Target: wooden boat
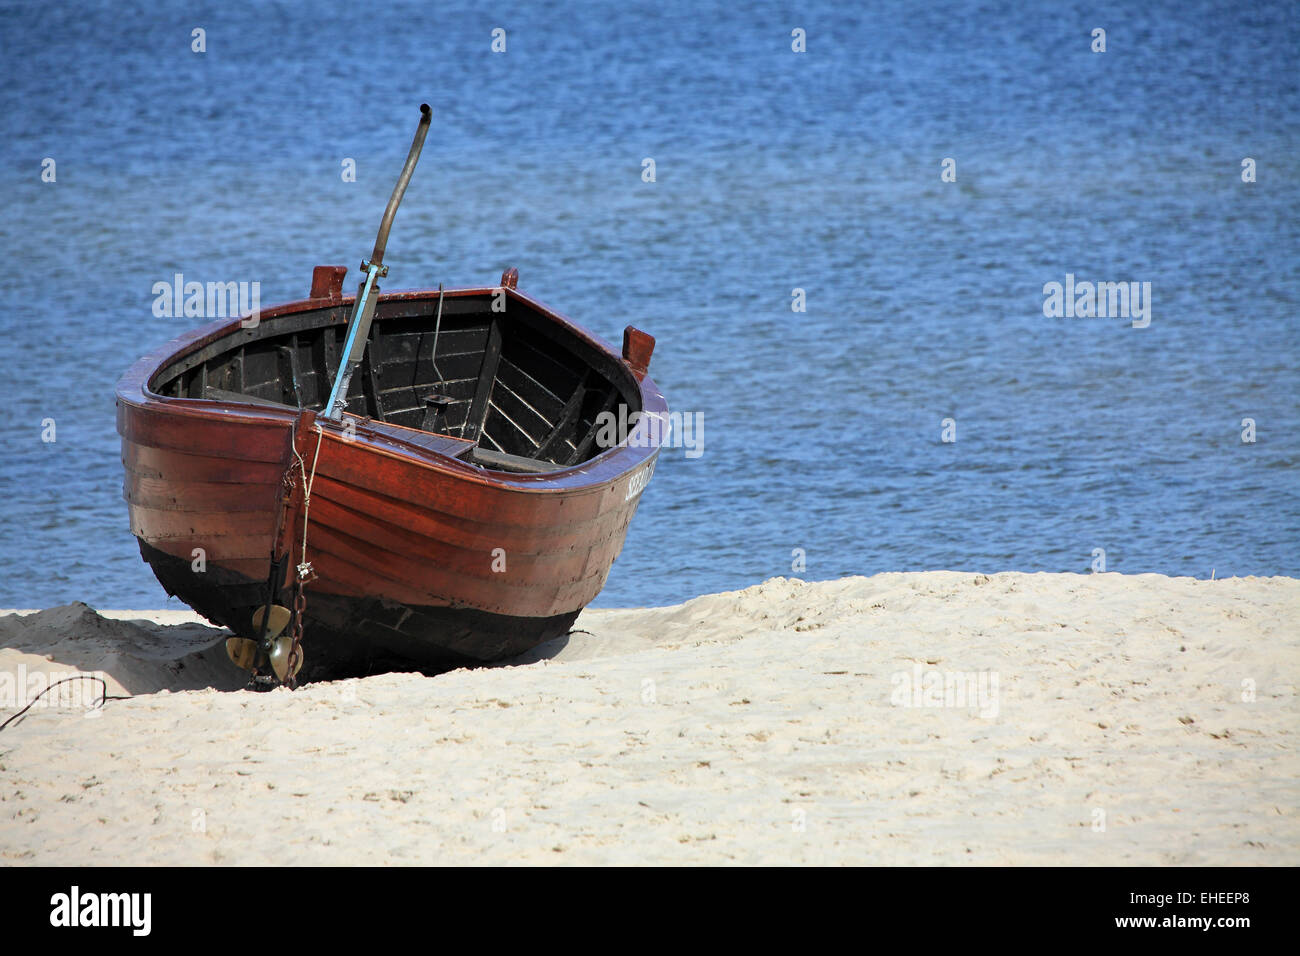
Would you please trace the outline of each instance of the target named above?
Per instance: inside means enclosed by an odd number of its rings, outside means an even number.
[[[517,288],[518,272],[507,268],[498,286],[381,293],[374,283],[387,234],[384,227],[357,297],[342,294],[345,266],[317,266],[308,298],[262,311],[257,321],[223,320],[181,336],[137,362],[118,383],[116,395],[130,524],[144,558],[166,590],[237,635],[231,657],[263,680],[274,674],[289,684],[305,660],[304,679],[400,668],[429,672],[510,657],[564,633],[602,587],[654,468],[668,406],[647,371],[655,340],[629,325],[621,352]],[[600,441],[601,425],[620,408],[641,413],[631,434],[612,447]],[[368,306],[373,320],[353,354],[347,338]],[[331,383],[343,386],[331,416]],[[361,357],[349,382],[346,358]],[[405,185],[399,180],[385,226]]]

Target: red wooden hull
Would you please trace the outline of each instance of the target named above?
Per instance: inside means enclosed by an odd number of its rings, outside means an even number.
[[[117,413],[131,530],[162,584],[202,614],[240,634],[251,636],[251,615],[278,586],[290,588],[296,565],[309,561],[314,576],[304,588],[303,637],[307,678],[403,667],[434,671],[468,663],[500,660],[565,632],[578,612],[599,593],[622,543],[659,451],[656,435],[641,436],[574,465],[534,475],[487,469],[402,439],[402,429],[353,415],[341,426],[304,409],[158,394],[150,388],[162,372],[245,334],[235,319],[186,334],[141,360],[118,382]],[[511,287],[510,306],[527,306],[587,349],[599,349],[627,378],[620,387],[636,389],[645,415],[667,415],[664,399],[635,356],[623,358],[604,342]],[[317,297],[262,312],[263,335],[286,328],[311,311],[350,302],[332,290],[312,289]],[[438,292],[385,294],[390,311],[427,305]],[[448,296],[500,294],[495,288],[449,291]],[[347,308],[337,308],[328,320],[337,323]]]

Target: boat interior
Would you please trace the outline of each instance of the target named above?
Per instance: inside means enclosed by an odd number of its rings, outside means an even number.
[[[346,408],[378,431],[491,470],[540,474],[576,465],[605,450],[596,445],[599,414],[625,404],[629,412],[641,410],[640,391],[620,361],[521,300],[510,298],[506,312],[493,312],[490,292],[444,296],[438,317],[439,297],[379,301],[364,359],[350,382]],[[164,396],[322,410],[339,363],[351,308],[337,305],[263,319],[255,329],[241,329],[175,359],[151,377],[150,390]]]

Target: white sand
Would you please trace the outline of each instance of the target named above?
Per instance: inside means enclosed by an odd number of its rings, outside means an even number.
[[[264,693],[230,692],[244,683],[219,647],[197,651],[225,634],[181,612],[94,612],[82,605],[0,619],[0,672],[107,671],[111,693],[136,693],[88,719],[80,709],[38,707],[0,733],[0,861],[39,864],[485,863],[1300,864],[1300,708],[1300,580],[1280,578],[1207,581],[1156,576],[930,572],[807,584],[782,579],[668,608],[586,612],[575,634],[521,666],[459,671],[436,678],[397,674]],[[932,674],[983,673],[988,698],[920,707],[903,682]]]

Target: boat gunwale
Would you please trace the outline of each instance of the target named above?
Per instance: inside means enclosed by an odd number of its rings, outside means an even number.
[[[554,494],[604,493],[610,485],[657,458],[665,432],[658,429],[658,443],[651,441],[649,417],[666,417],[669,409],[661,391],[648,374],[637,374],[609,343],[559,311],[510,286],[447,288],[440,294],[456,297],[504,293],[539,313],[542,319],[554,323],[592,349],[607,356],[639,392],[642,404],[640,419],[625,441],[583,462],[536,474],[519,474],[476,465],[409,443],[375,432],[365,429],[371,418],[356,416],[355,438],[347,439],[349,445],[362,445],[368,452],[440,471],[456,479],[506,490]],[[219,319],[179,334],[137,360],[119,379],[115,389],[117,404],[161,411],[183,418],[211,422],[254,423],[291,428],[307,413],[338,441],[345,426],[323,418],[314,409],[282,408],[219,399],[166,396],[152,391],[148,384],[167,366],[222,339],[238,335],[242,327],[241,317]],[[305,298],[259,310],[259,323],[305,312],[351,306],[354,294],[335,297]],[[404,289],[382,293],[378,303],[432,300],[440,295],[437,289]]]

